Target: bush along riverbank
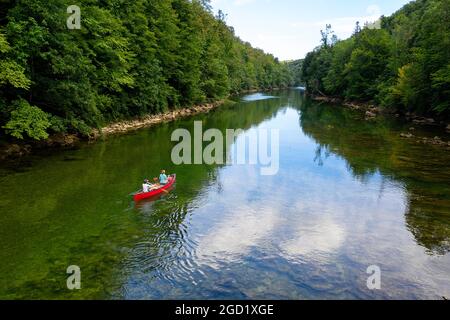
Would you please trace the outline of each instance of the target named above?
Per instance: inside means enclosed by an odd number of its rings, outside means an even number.
[[[433,118],[425,117],[409,112],[404,114],[400,113],[394,109],[387,109],[370,103],[350,101],[337,97],[332,97],[321,95],[315,95],[307,92],[307,94],[312,100],[346,107],[363,113],[366,121],[371,121],[380,116],[396,117],[412,124],[408,131],[400,134],[401,137],[405,139],[414,140],[419,143],[442,147],[450,150],[450,141],[440,136],[436,136],[432,138],[416,135],[414,125],[419,126],[429,126],[438,127],[448,134],[450,134],[450,124],[442,120],[438,120]]]

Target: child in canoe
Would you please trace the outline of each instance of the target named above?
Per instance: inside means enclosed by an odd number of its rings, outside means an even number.
[[[151,184],[149,180],[147,179],[145,179],[142,187],[143,189],[143,193],[147,193],[157,189],[159,188],[159,185],[155,184]]]

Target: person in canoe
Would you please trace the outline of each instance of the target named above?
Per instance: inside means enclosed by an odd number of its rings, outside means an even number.
[[[145,179],[142,187],[143,191],[143,193],[147,193],[152,191],[158,188],[158,186],[154,184],[151,184],[149,180],[147,179]]]
[[[168,176],[166,174],[165,170],[161,170],[161,173],[159,177],[159,181],[160,185],[164,186],[165,185],[168,183]]]

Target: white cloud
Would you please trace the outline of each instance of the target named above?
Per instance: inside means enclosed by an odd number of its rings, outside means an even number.
[[[314,29],[318,31],[324,28],[327,24],[331,24],[332,28],[340,39],[344,39],[349,37],[353,32],[358,21],[362,27],[366,23],[372,23],[378,20],[381,15],[381,11],[378,5],[370,5],[366,11],[369,15],[361,16],[356,16],[342,17],[327,19],[316,22],[297,22],[291,23],[291,27],[297,28],[308,29]]]

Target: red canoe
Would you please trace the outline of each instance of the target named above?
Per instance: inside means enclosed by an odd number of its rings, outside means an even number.
[[[168,178],[168,183],[162,187],[158,189],[154,190],[150,192],[144,193],[143,192],[135,194],[133,198],[135,200],[133,201],[138,201],[150,198],[158,195],[162,193],[168,193],[167,189],[171,188],[175,183],[176,181],[176,174],[172,175]]]

